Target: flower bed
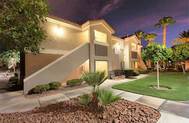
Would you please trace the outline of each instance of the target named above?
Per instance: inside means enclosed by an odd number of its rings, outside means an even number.
[[[92,111],[89,107],[82,105],[79,103],[77,98],[66,101],[44,107],[37,108],[33,110],[28,112],[14,113],[4,114],[0,114],[0,122],[5,123],[27,123],[25,122],[32,123],[60,123],[58,122],[69,123],[71,122],[76,123],[84,123],[88,122],[97,123],[109,122],[122,123],[156,123],[160,117],[160,113],[156,110],[147,106],[142,105],[134,102],[127,101],[122,99],[110,104],[105,106],[103,111],[101,112],[96,112]]]

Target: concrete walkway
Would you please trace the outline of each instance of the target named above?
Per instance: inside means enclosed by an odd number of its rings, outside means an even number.
[[[128,82],[135,80],[135,79],[125,79],[123,80],[108,80],[103,83],[100,87],[100,88],[104,88],[112,90],[114,94],[118,95],[127,100],[140,103],[154,108],[160,111],[161,115],[161,117],[158,123],[189,123],[189,103],[171,101],[163,99],[137,94],[132,93],[114,89],[111,88],[113,85]],[[80,95],[82,95],[86,93],[90,93],[92,89],[91,87],[84,87],[79,89],[69,90],[63,91],[55,94],[41,97],[30,98],[26,97],[23,96],[22,92],[15,92],[5,93],[0,95],[0,112],[3,113],[17,112],[28,111],[36,107],[44,106],[66,100],[68,100],[71,98],[76,97]],[[141,75],[136,78],[137,79],[139,79],[144,77],[147,75]]]
[[[132,82],[134,80],[130,79],[125,79],[123,80],[108,80],[104,83],[103,83],[101,87],[110,89],[111,90],[116,94],[127,100],[140,103],[154,108],[160,111],[161,115],[161,117],[158,122],[159,123],[189,123],[189,105],[188,101],[182,102],[171,101],[159,98],[148,96],[123,91],[110,88],[114,85],[128,82]],[[141,78],[146,77],[146,75],[141,75],[136,78],[136,79],[140,79]]]

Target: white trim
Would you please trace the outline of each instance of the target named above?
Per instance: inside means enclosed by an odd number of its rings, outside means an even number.
[[[105,46],[109,46],[109,44],[108,43],[104,43],[99,41],[94,40],[94,44],[102,45]]]
[[[51,54],[58,54],[62,55],[68,53],[70,51],[63,50],[49,49],[44,49],[40,51],[40,53]]]
[[[43,71],[49,67],[52,66],[61,60],[65,57],[66,57],[77,50],[83,46],[87,44],[88,44],[90,43],[86,43],[82,44],[77,47],[65,55],[62,56],[53,62],[52,62],[46,66],[36,72],[32,74],[26,78],[25,77],[24,82],[27,81],[34,76]]]
[[[47,17],[46,20],[47,18],[47,22],[49,22],[62,25],[66,27],[75,29],[81,31],[82,31],[81,27],[77,26],[75,26],[75,25],[70,23],[70,24],[67,22],[65,22],[51,18]]]
[[[112,36],[112,40],[119,41],[123,41],[125,40],[116,36]]]
[[[82,31],[92,26],[100,25],[104,25],[102,26],[105,27],[107,31],[109,31],[110,34],[115,33],[115,31],[111,29],[110,29],[102,22],[97,22],[96,24],[92,24],[89,22],[87,22],[83,24],[82,27]]]

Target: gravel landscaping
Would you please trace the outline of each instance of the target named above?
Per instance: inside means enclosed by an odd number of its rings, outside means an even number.
[[[147,106],[121,99],[109,105],[105,106],[104,111],[102,112],[96,112],[92,111],[89,107],[84,106],[78,103],[78,99],[76,98],[68,101],[66,101],[44,107],[37,108],[31,111],[25,112],[14,113],[4,114],[0,114],[0,123],[72,123],[124,123],[156,123],[160,117],[160,113],[156,110]]]

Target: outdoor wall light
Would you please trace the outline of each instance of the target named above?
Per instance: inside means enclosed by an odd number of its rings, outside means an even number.
[[[58,26],[54,26],[53,29],[54,34],[55,34],[60,37],[64,35],[64,31],[63,28],[62,28]]]

